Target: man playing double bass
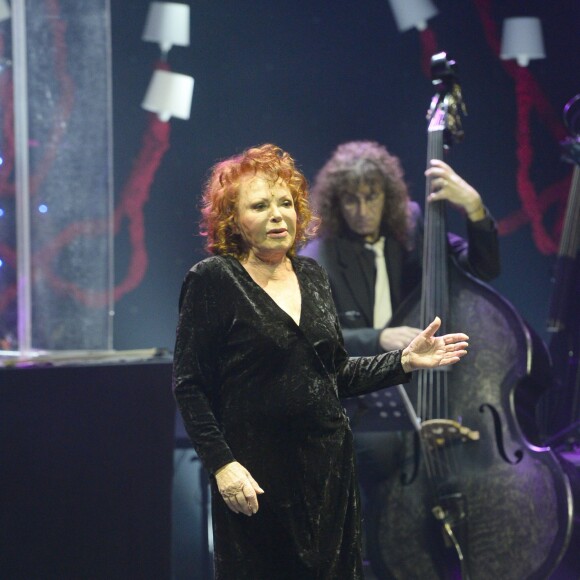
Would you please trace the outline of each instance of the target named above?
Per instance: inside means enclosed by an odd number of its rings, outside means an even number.
[[[422,276],[423,226],[420,206],[411,201],[399,159],[389,153],[385,147],[373,141],[354,141],[340,145],[316,176],[312,189],[313,204],[322,220],[319,237],[301,252],[316,259],[327,271],[340,320],[347,350],[351,356],[373,355],[388,350],[403,348],[419,330],[408,326],[390,327],[389,322],[394,312],[420,283]],[[446,199],[466,214],[467,240],[448,233],[449,252],[467,272],[487,282],[500,274],[499,244],[496,224],[484,205],[478,192],[442,161],[434,159],[426,172],[434,189],[428,201]],[[400,458],[400,433],[393,431],[376,431],[377,417],[381,412],[380,402],[370,395],[344,401],[354,433],[360,482],[364,497],[368,498],[377,484],[392,474]]]

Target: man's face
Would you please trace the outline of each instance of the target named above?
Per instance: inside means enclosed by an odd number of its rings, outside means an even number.
[[[356,191],[343,193],[339,198],[340,210],[349,228],[355,233],[364,237],[365,241],[372,242],[378,240],[385,199],[385,195],[379,183],[375,181],[362,181],[359,185]]]

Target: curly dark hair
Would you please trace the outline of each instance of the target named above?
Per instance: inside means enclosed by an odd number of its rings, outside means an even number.
[[[247,257],[249,250],[235,226],[240,183],[248,175],[262,174],[271,182],[282,180],[291,192],[297,216],[296,236],[288,255],[294,256],[298,248],[315,235],[319,219],[313,216],[308,199],[309,193],[306,178],[296,167],[294,159],[279,147],[272,144],[264,144],[260,146],[248,148],[240,154],[218,162],[212,168],[202,196],[202,217],[200,225],[201,234],[207,236],[206,247],[207,251],[213,254],[230,255],[242,260]]]
[[[382,218],[382,229],[386,228],[396,239],[406,246],[409,244],[411,221],[409,206],[410,199],[407,185],[404,180],[404,173],[398,158],[390,154],[385,147],[374,141],[353,141],[339,145],[330,158],[316,175],[311,192],[314,207],[321,219],[320,234],[326,237],[334,237],[349,229],[341,213],[339,201],[344,194],[356,192],[361,182],[375,183],[378,179],[381,188],[385,193],[385,200]]]

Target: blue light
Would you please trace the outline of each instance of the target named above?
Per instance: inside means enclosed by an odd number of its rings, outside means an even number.
[[[3,265],[3,262],[1,258],[0,261],[0,269]]]
[[[3,217],[5,213],[3,209],[1,207],[0,209],[0,217]]]
[[[38,206],[38,211],[41,213],[47,213],[48,211],[48,207],[44,204],[42,204]]]

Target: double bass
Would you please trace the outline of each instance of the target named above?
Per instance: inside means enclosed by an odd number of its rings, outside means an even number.
[[[392,326],[406,325],[423,328],[438,314],[445,325],[439,332],[463,331],[470,336],[469,355],[454,367],[416,372],[410,384],[403,389],[415,421],[415,434],[404,435],[404,458],[397,472],[379,485],[367,527],[368,554],[378,577],[401,580],[487,580],[491,579],[516,580],[547,578],[562,557],[571,536],[572,506],[570,484],[551,450],[533,445],[527,440],[516,414],[516,390],[531,377],[538,341],[510,303],[487,285],[461,269],[448,252],[444,201],[425,203],[425,229],[421,295],[411,295],[393,317]],[[462,136],[461,120],[462,100],[454,63],[443,52],[431,58],[432,79],[436,90],[428,114],[428,160],[442,157],[451,144]],[[432,190],[429,178],[426,185],[427,196]]]
[[[565,104],[563,118],[571,136],[561,142],[563,160],[574,165],[557,259],[555,263],[548,317],[547,328],[551,335],[549,346],[554,368],[554,380],[552,386],[544,395],[538,405],[538,420],[542,440],[553,448],[571,483],[575,514],[580,513],[580,457],[577,450],[580,445],[580,306],[577,299],[580,288],[580,93]],[[568,549],[552,576],[552,580],[565,580],[580,576],[580,520],[576,517]]]
[[[564,108],[564,121],[571,135],[562,142],[563,160],[574,165],[567,203],[563,230],[554,272],[547,327],[551,334],[550,351],[554,362],[555,376],[554,386],[546,393],[538,409],[539,420],[543,440],[554,448],[565,450],[580,444],[580,371],[579,362],[580,340],[580,308],[577,297],[580,290],[580,93],[567,102]]]

